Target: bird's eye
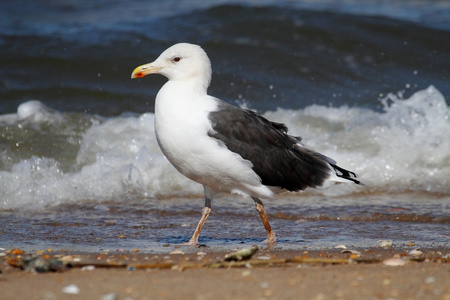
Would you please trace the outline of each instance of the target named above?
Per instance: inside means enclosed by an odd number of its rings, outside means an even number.
[[[177,56],[173,58],[174,63],[175,62],[179,62],[181,59],[181,57]]]

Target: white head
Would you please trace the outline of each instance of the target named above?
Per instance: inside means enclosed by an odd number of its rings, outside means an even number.
[[[199,82],[205,89],[209,86],[211,78],[211,63],[205,51],[200,46],[187,43],[178,43],[165,50],[154,62],[138,66],[132,73],[131,78],[139,78],[151,74],[159,74],[163,75],[169,79],[169,81],[178,81],[195,80]]]

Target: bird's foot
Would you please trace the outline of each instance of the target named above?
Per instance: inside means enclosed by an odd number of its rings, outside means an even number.
[[[194,248],[208,247],[204,244],[199,244],[197,240],[195,240],[191,239],[189,242],[180,244],[178,245],[183,246],[188,246]]]
[[[267,243],[268,248],[270,248],[276,245],[276,235],[272,230],[269,234],[268,232],[268,236],[267,239],[263,242]]]
[[[198,246],[198,242],[196,241],[189,240],[191,241],[184,243],[179,244],[182,246],[187,246],[196,247]]]

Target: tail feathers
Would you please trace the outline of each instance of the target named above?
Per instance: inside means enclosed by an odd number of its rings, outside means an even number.
[[[345,182],[345,180],[346,180],[351,181],[359,185],[365,186],[364,185],[361,181],[360,181],[356,179],[358,177],[354,172],[346,170],[336,165],[337,164],[330,163],[331,167],[333,168],[335,172],[337,177],[344,180],[340,180],[340,181]]]

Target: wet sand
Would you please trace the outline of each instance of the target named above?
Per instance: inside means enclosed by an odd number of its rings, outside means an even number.
[[[182,299],[442,299],[450,299],[450,252],[448,248],[424,249],[415,257],[409,253],[413,247],[409,249],[376,248],[360,249],[356,252],[342,253],[343,249],[325,249],[317,251],[266,249],[261,249],[248,260],[240,262],[224,262],[225,253],[217,252],[210,248],[201,248],[167,247],[167,254],[148,254],[132,251],[128,252],[75,254],[65,250],[57,251],[41,251],[31,255],[47,261],[51,260],[68,263],[71,267],[63,271],[39,273],[34,270],[25,271],[18,267],[29,254],[18,251],[4,251],[4,256],[0,257],[2,273],[0,283],[1,299]],[[75,284],[75,294],[67,293],[64,288]],[[395,258],[393,264],[405,264],[401,266],[386,265],[387,259]]]

